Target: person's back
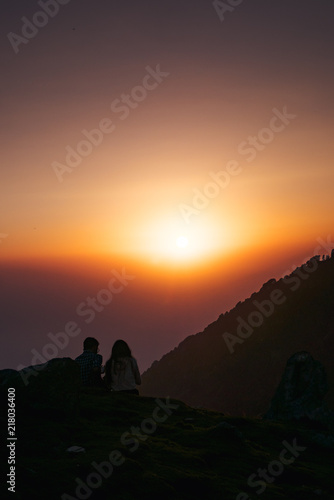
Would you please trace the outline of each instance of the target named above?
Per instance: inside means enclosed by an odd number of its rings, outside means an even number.
[[[114,391],[133,393],[138,394],[136,386],[141,384],[141,379],[136,359],[132,355],[128,345],[122,339],[115,342],[113,347],[111,357],[107,362],[105,368],[105,382],[108,388]]]
[[[102,386],[101,374],[102,356],[97,353],[99,344],[97,340],[93,338],[87,337],[84,342],[84,350],[82,354],[78,356],[75,360],[80,366],[80,371],[81,381],[84,386]]]
[[[110,369],[111,371],[111,389],[117,391],[129,391],[136,390],[136,385],[139,385],[141,383],[139,371],[138,366],[136,360],[132,357],[125,357],[119,358],[116,362],[112,360]]]

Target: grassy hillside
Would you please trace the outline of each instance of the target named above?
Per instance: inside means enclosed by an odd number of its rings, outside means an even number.
[[[80,397],[79,405],[71,416],[65,411],[43,409],[26,411],[18,407],[17,424],[18,441],[17,452],[16,493],[7,496],[18,500],[35,499],[69,499],[78,498],[132,500],[174,500],[233,499],[242,500],[258,498],[261,489],[261,499],[334,499],[331,462],[333,450],[315,443],[313,439],[321,430],[312,430],[306,425],[282,424],[253,419],[225,417],[221,413],[192,408],[179,401],[166,402],[166,398],[160,399],[107,393],[86,390]],[[270,482],[258,483],[258,469],[266,469]],[[295,458],[290,450],[282,454],[285,447],[284,442],[298,447]],[[65,450],[74,445],[84,448],[85,452],[71,453]],[[255,485],[247,487],[247,480],[252,473]],[[283,465],[280,459],[283,455],[291,463]],[[2,459],[2,474],[6,473],[7,465]],[[100,467],[104,463],[98,474],[95,465]],[[112,471],[110,460],[115,463]],[[76,491],[80,482],[82,488]],[[3,430],[6,422],[1,422]]]

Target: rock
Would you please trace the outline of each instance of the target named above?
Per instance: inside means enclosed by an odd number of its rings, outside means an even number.
[[[303,351],[293,355],[288,361],[280,383],[274,396],[269,410],[263,418],[281,420],[294,420],[306,419],[319,422],[326,425],[331,425],[333,421],[333,413],[328,408],[324,398],[328,390],[326,371],[320,362],[315,360],[308,352]]]
[[[10,387],[14,387],[16,391],[16,397],[18,405],[22,405],[27,409],[43,410],[47,409],[69,413],[76,409],[78,405],[78,401],[80,385],[80,369],[76,362],[70,358],[54,358],[44,364],[31,366],[25,368],[19,371],[6,369],[0,371],[0,383],[1,391],[4,392]]]
[[[67,447],[66,452],[73,453],[84,453],[86,452],[85,448],[78,446],[72,446],[68,448]]]

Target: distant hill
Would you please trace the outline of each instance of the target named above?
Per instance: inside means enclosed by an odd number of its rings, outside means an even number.
[[[253,294],[246,300],[237,304],[234,309],[223,314],[202,332],[188,337],[173,350],[154,363],[142,376],[141,394],[148,396],[165,395],[179,399],[194,407],[201,407],[236,416],[259,416],[268,409],[289,357],[297,351],[307,351],[324,365],[327,373],[330,389],[326,398],[329,407],[334,408],[334,251],[331,258],[316,256],[287,276],[277,281],[273,278],[264,284],[259,292]]]

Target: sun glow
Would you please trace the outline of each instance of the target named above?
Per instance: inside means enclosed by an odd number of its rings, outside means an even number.
[[[194,221],[193,224],[186,224],[181,218],[175,217],[160,217],[156,216],[151,222],[138,224],[135,236],[136,242],[133,246],[137,254],[145,255],[151,262],[160,263],[170,263],[186,265],[204,261],[208,258],[222,249],[220,229],[212,222],[207,219]]]
[[[176,241],[176,245],[180,248],[184,248],[183,249],[187,247],[189,243],[188,238],[184,236],[179,236]]]

